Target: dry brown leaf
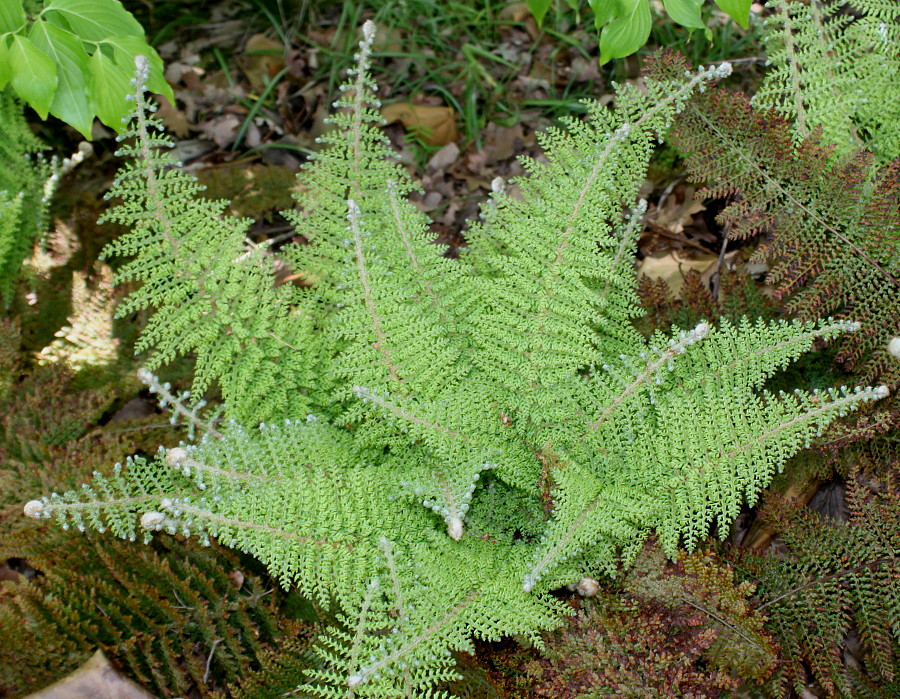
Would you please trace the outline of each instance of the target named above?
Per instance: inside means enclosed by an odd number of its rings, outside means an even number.
[[[161,119],[167,130],[175,134],[180,138],[186,137],[189,132],[189,123],[185,114],[164,97],[160,95],[156,98],[158,103],[157,117]]]
[[[246,63],[244,71],[253,89],[258,91],[264,88],[268,83],[284,66],[284,44],[261,34],[255,34],[248,39],[244,51],[246,58]]]
[[[515,2],[503,7],[498,16],[498,20],[502,23],[509,22],[519,23],[525,21],[527,18],[532,16],[531,12],[528,6],[527,2]]]
[[[101,650],[98,650],[84,665],[49,687],[29,695],[24,699],[84,699],[88,696],[92,699],[154,699],[154,696],[130,680],[122,676],[109,662]]]
[[[499,13],[498,18],[500,24],[512,24],[517,26],[524,22],[525,28],[532,40],[537,39],[540,34],[540,30],[528,6],[528,2],[515,2],[504,7]]]
[[[680,298],[685,274],[690,270],[695,270],[702,274],[718,261],[716,256],[702,256],[696,259],[688,259],[680,257],[676,251],[664,253],[659,253],[647,256],[638,267],[638,273],[653,279],[661,279],[665,281],[676,298]]]
[[[687,224],[691,223],[694,214],[704,211],[706,208],[702,201],[694,198],[695,187],[684,187],[683,201],[679,204],[675,197],[669,196],[662,207],[656,209],[655,216],[651,217],[656,225],[660,226],[676,234],[682,232]]]
[[[0,581],[9,581],[18,582],[21,578],[20,574],[9,566],[7,561],[0,564]]]
[[[412,104],[408,103],[395,103],[382,108],[382,116],[388,124],[400,121],[407,130],[424,143],[431,146],[443,146],[457,139],[458,135],[456,124],[455,114],[452,108]]]
[[[217,144],[221,148],[225,148],[234,142],[237,131],[242,122],[234,115],[230,114],[226,114],[221,117],[197,124],[197,129],[203,133]]]

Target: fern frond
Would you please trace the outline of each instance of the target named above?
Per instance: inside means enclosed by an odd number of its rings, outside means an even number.
[[[756,584],[760,611],[768,615],[767,626],[781,646],[785,661],[777,670],[777,680],[798,690],[813,678],[830,692],[854,695],[853,683],[841,655],[845,638],[851,628],[856,630],[865,650],[868,670],[873,677],[894,682],[898,654],[897,633],[900,628],[900,609],[898,605],[898,519],[900,512],[895,472],[884,482],[868,486],[856,476],[847,488],[851,522],[833,522],[817,514],[772,500],[762,513],[777,528],[791,556],[764,555],[746,551],[733,551],[734,568]]]
[[[321,388],[347,404],[349,419],[359,420],[366,406],[354,400],[350,388],[357,385],[407,396],[433,396],[458,385],[470,372],[458,324],[459,312],[452,302],[460,281],[455,261],[445,258],[428,231],[428,218],[406,199],[417,188],[396,158],[380,129],[383,122],[368,69],[373,34],[364,29],[355,67],[341,88],[342,96],[333,106],[339,111],[328,120],[334,128],[319,139],[328,146],[309,162],[302,173],[305,187],[298,200],[304,211],[286,213],[308,244],[286,246],[281,254],[294,269],[310,275],[314,282],[306,291],[319,333],[315,343],[325,351],[328,369],[319,378]]]
[[[900,115],[900,93],[893,78],[900,69],[900,11],[894,3],[868,0],[843,0],[838,2],[779,0],[773,4],[775,11],[766,22],[766,46],[773,69],[753,98],[754,105],[764,109],[774,108],[777,113],[791,121],[797,142],[803,142],[818,128],[825,143],[834,145],[838,153],[846,154],[865,144],[884,163],[900,155],[900,140],[896,128]]]
[[[44,231],[46,224],[46,215],[49,199],[44,190],[51,177],[51,168],[46,161],[35,156],[44,146],[30,131],[22,113],[22,107],[7,91],[0,94],[0,122],[3,126],[0,136],[0,295],[7,306],[10,302],[12,289],[23,260],[31,250],[36,237]]]
[[[307,242],[283,253],[310,287],[294,292],[270,289],[258,249],[244,254],[228,223],[210,218],[225,206],[194,199],[198,186],[150,150],[165,141],[149,135],[138,88],[136,165],[124,168],[117,186],[125,202],[112,214],[135,228],[115,249],[139,255],[122,273],[148,279],[123,308],[159,307],[144,336],[160,355],[199,348],[199,385],[218,377],[229,413],[260,429],[232,424],[197,445],[162,449],[155,459],[135,458],[77,491],[30,501],[25,512],[67,526],[105,528],[126,539],[160,530],[222,543],[258,557],[277,579],[341,616],[317,646],[322,666],[312,669],[306,691],[321,696],[430,696],[434,683],[452,676],[452,652],[470,650],[472,637],[531,636],[554,625],[562,609],[551,590],[632,561],[654,529],[668,554],[697,543],[715,521],[722,531],[744,501],[753,502],[774,471],[838,417],[886,394],[886,387],[772,395],[763,383],[817,342],[856,328],[847,322],[698,325],[645,341],[629,322],[638,313],[630,257],[643,208],[634,205],[653,144],[690,97],[727,70],[673,71],[666,77],[619,89],[614,111],[592,104],[587,122],[572,121],[545,136],[546,162],[526,161],[520,202],[498,187],[460,262],[445,259],[428,241],[424,219],[404,199],[413,186],[384,145],[367,65],[375,25],[365,24],[356,71],[346,84],[327,149],[306,169],[305,212],[292,217]],[[297,348],[294,355],[269,342],[275,336]],[[319,417],[296,420],[305,404]],[[273,352],[270,365],[258,362],[262,349]],[[278,402],[305,388],[295,405]],[[197,223],[205,238],[183,227]]]
[[[875,168],[869,155],[859,152],[835,160],[830,150],[809,139],[794,148],[786,124],[771,115],[753,113],[745,97],[716,90],[695,101],[679,118],[671,136],[678,148],[689,154],[687,165],[695,180],[712,183],[699,194],[716,198],[739,193],[740,197],[721,212],[720,220],[731,227],[732,237],[741,238],[770,232],[773,240],[762,243],[753,258],[770,263],[769,280],[787,312],[805,320],[830,315],[858,321],[861,330],[841,342],[837,357],[865,381],[881,381],[892,387],[900,384],[900,365],[886,351],[900,321],[900,236],[900,210],[897,206],[898,163]]]
[[[564,119],[565,129],[552,129],[538,137],[546,156],[546,163],[523,159],[528,177],[518,179],[522,200],[497,191],[483,221],[472,226],[467,257],[477,261],[478,276],[470,281],[472,301],[467,304],[469,330],[475,347],[474,362],[498,385],[501,409],[511,415],[545,414],[560,387],[584,367],[604,362],[604,355],[632,348],[638,339],[628,320],[638,315],[632,271],[622,263],[624,250],[632,249],[634,226],[616,227],[623,207],[633,205],[653,145],[693,91],[731,70],[725,67],[646,84],[647,94],[628,87],[618,89],[615,112],[595,103],[588,105],[588,120]],[[633,220],[644,210],[639,205]]]
[[[162,123],[151,115],[156,108],[146,102],[140,73],[133,99],[135,103],[132,121],[117,140],[135,139],[119,148],[118,154],[133,160],[122,168],[106,196],[121,200],[100,219],[124,224],[132,229],[105,248],[103,258],[114,255],[134,258],[116,270],[115,283],[139,281],[144,283],[117,307],[118,318],[146,308],[154,311],[135,350],[150,351],[146,365],[152,370],[186,352],[196,352],[195,393],[202,394],[212,381],[220,382],[230,417],[246,419],[252,415],[262,419],[294,410],[304,414],[315,356],[292,349],[310,323],[292,295],[292,284],[276,288],[263,249],[244,250],[244,237],[248,222],[223,215],[227,203],[204,200],[195,178],[175,168],[175,159],[163,150],[175,145],[162,131]]]
[[[69,324],[56,332],[56,340],[41,350],[38,360],[43,363],[63,362],[74,370],[87,366],[100,366],[112,364],[117,357],[118,340],[113,335],[112,272],[107,265],[98,265],[96,277],[89,286],[88,275],[76,271],[73,275],[72,294],[73,313],[67,320]]]

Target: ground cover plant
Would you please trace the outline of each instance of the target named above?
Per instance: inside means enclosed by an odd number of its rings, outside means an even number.
[[[543,152],[493,170],[489,198],[447,249],[432,240],[455,219],[432,206],[435,191],[456,202],[443,183],[484,164],[451,165],[461,150],[452,140],[425,163],[424,192],[417,191],[416,168],[393,159],[398,131],[381,127],[380,87],[370,78],[376,30],[369,24],[347,80],[294,191],[300,206],[278,218],[258,207],[286,198],[286,178],[269,169],[201,173],[214,187],[245,186],[233,204],[212,200],[178,162],[187,151],[158,128],[174,114],[147,101],[138,76],[117,156],[127,159],[113,182],[106,219],[121,227],[104,254],[120,282],[118,332],[137,333],[143,362],[193,375],[193,395],[207,392],[227,418],[206,418],[143,369],[141,379],[204,438],[117,461],[137,447],[86,430],[127,387],[85,393],[87,419],[61,436],[28,391],[77,403],[61,361],[86,385],[135,370],[109,337],[111,307],[99,266],[89,312],[72,314],[55,343],[34,358],[58,368],[40,373],[15,362],[4,385],[9,405],[0,542],[14,569],[37,577],[27,587],[7,586],[0,600],[1,618],[22,628],[0,642],[0,654],[16,657],[18,636],[54,638],[44,655],[17,662],[6,688],[30,688],[50,680],[59,657],[71,667],[100,646],[126,672],[162,695],[457,696],[726,695],[753,687],[767,695],[888,695],[895,680],[896,447],[896,176],[888,155],[892,110],[870,108],[885,83],[866,81],[832,116],[817,110],[816,82],[794,94],[808,129],[775,115],[782,76],[836,56],[820,49],[779,57],[755,107],[721,83],[729,67],[692,68],[674,54],[658,57],[646,75],[536,139]],[[674,295],[663,282],[642,281],[639,307],[634,265],[647,270],[660,242],[672,248],[715,251],[709,272],[688,274]],[[872,29],[887,62],[896,17],[879,4],[862,0],[833,15],[851,55]],[[776,491],[840,492],[835,472],[848,482],[849,511],[833,510],[834,526],[770,497],[755,523],[756,503],[777,471]],[[272,65],[234,145],[267,119],[265,100],[282,100],[286,63]],[[804,12],[788,3],[771,15],[770,46],[810,40],[786,21]],[[670,171],[673,153],[705,191],[672,181],[650,192],[644,180]],[[71,556],[93,561],[77,580],[91,598],[65,592]],[[738,260],[768,270],[775,292],[767,297]],[[24,489],[49,493],[25,506],[37,523],[18,516],[13,502]],[[261,589],[269,575],[285,588],[281,597]],[[101,624],[89,618],[96,602],[107,611]],[[319,625],[312,645],[301,617]],[[251,212],[257,223],[224,212]]]
[[[138,61],[133,121],[120,138],[136,139],[120,151],[135,160],[120,171],[111,193],[124,201],[108,215],[132,228],[110,250],[134,257],[117,276],[146,282],[119,310],[155,309],[139,347],[152,348],[151,366],[182,351],[198,353],[196,391],[217,380],[233,425],[194,447],[172,447],[150,461],[138,458],[79,491],[31,501],[25,513],[134,539],[142,528],[217,540],[257,556],[281,582],[341,614],[318,647],[326,665],[312,673],[306,690],[321,696],[426,694],[452,671],[451,652],[470,649],[469,636],[532,635],[553,625],[561,610],[547,591],[625,566],[652,530],[671,555],[681,542],[692,547],[715,520],[723,530],[746,496],[751,503],[785,459],[842,414],[888,394],[885,387],[774,395],[761,388],[766,379],[820,339],[859,329],[847,321],[710,324],[644,341],[627,322],[638,313],[628,255],[643,206],[613,226],[622,203],[633,202],[654,140],[695,90],[731,71],[715,68],[646,84],[647,94],[622,87],[613,112],[594,104],[585,123],[572,120],[542,139],[548,164],[526,161],[521,200],[506,195],[500,182],[458,261],[428,243],[423,216],[402,199],[412,184],[384,146],[368,64],[376,27],[364,25],[357,67],[343,87],[326,148],[305,172],[301,212],[290,216],[308,242],[280,252],[292,267],[316,279],[305,289],[271,289],[260,252],[241,255],[243,225],[219,214],[224,204],[196,200],[196,181],[178,172],[144,100],[147,63]]]

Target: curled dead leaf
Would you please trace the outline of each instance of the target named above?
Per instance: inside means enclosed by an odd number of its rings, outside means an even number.
[[[458,135],[454,110],[452,108],[404,103],[396,103],[383,107],[381,114],[387,123],[394,123],[399,121],[413,135],[427,145],[436,146],[443,146],[457,139]]]

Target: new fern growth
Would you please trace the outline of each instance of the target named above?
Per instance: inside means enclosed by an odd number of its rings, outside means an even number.
[[[171,146],[143,99],[146,65],[140,65],[126,164],[111,193],[122,201],[108,216],[133,227],[109,252],[134,256],[119,271],[119,279],[145,281],[120,310],[154,309],[142,342],[156,365],[178,353],[197,352],[197,386],[220,382],[230,423],[196,445],[162,449],[155,459],[136,458],[75,492],[32,500],[25,512],[66,525],[99,528],[129,539],[164,531],[218,542],[257,556],[282,583],[339,612],[341,621],[319,640],[320,669],[310,672],[304,691],[323,697],[437,696],[430,687],[453,675],[453,651],[470,649],[472,635],[489,640],[518,633],[537,640],[566,611],[551,590],[628,564],[654,529],[668,554],[705,536],[714,521],[722,532],[746,500],[752,502],[786,458],[813,440],[835,418],[887,393],[886,387],[776,395],[763,390],[766,380],[815,344],[856,328],[848,321],[700,323],[693,330],[644,340],[630,322],[639,315],[631,259],[643,205],[635,200],[654,144],[692,94],[728,72],[726,66],[618,88],[615,112],[593,103],[585,121],[572,119],[541,137],[547,162],[526,161],[520,201],[497,187],[459,260],[449,259],[430,241],[426,219],[405,198],[416,187],[393,157],[382,133],[368,63],[375,25],[365,24],[356,67],[345,84],[322,151],[303,172],[302,210],[289,214],[304,241],[278,253],[310,282],[308,288],[273,287],[266,249],[243,249],[245,222],[220,215],[226,204],[198,199],[199,187],[159,149]]]

